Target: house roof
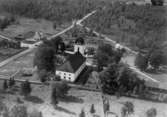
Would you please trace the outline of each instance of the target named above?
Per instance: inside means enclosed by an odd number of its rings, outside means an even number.
[[[86,58],[82,56],[82,54],[78,52],[74,53],[76,54],[68,54],[67,56],[67,60],[65,61],[66,62],[61,65],[57,67],[58,72],[59,71],[63,71],[66,72],[75,73],[86,60]]]
[[[80,37],[75,40],[75,44],[77,44],[81,45],[85,44],[84,39],[81,37]]]

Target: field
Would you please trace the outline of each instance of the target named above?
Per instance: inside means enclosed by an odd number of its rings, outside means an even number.
[[[18,22],[17,20],[18,23],[15,23],[9,26],[2,31],[3,30],[0,30],[0,34],[11,39],[15,39],[13,38],[21,34],[24,34],[30,32],[34,32],[38,31],[37,32],[41,31],[42,32],[46,35],[50,35],[55,34],[59,32],[68,26],[70,25],[66,23],[60,26],[58,26],[55,30],[53,27],[53,23],[49,21],[40,19],[37,20],[31,19],[20,17],[17,18]],[[1,47],[0,54],[0,61],[2,61],[14,55],[18,54],[18,53],[23,51],[24,49],[25,51],[25,48],[17,49],[10,48],[6,48],[2,49]]]
[[[51,104],[50,99],[51,91],[51,87],[49,86],[33,86],[32,85],[33,89],[32,93],[29,99],[25,99],[21,96],[19,95],[19,91],[15,91],[15,94],[5,94],[1,95],[3,102],[5,102],[10,108],[14,105],[17,104],[17,97],[20,97],[21,100],[25,106],[27,106],[29,112],[34,111],[32,110],[36,109],[42,112],[44,117],[77,117],[83,108],[88,116],[88,113],[90,117],[90,110],[91,104],[94,104],[97,111],[96,110],[96,114],[100,116],[104,113],[101,112],[103,112],[101,106],[102,108],[101,98],[99,93],[93,92],[84,91],[82,90],[70,89],[68,96],[68,99],[62,100],[60,99],[58,106],[57,105],[56,110]],[[18,90],[17,88],[16,90]]]
[[[51,86],[36,86],[32,85],[32,92],[30,97],[26,99],[22,96],[20,96],[19,91],[19,84],[16,85],[12,93],[1,93],[0,97],[10,108],[19,103],[17,101],[18,96],[22,102],[23,105],[27,106],[28,110],[28,112],[32,112],[34,109],[38,110],[42,112],[44,117],[77,117],[83,108],[87,116],[91,117],[90,110],[91,104],[95,104],[96,115],[103,117],[103,110],[102,105],[101,94],[97,92],[92,92],[81,90],[71,88],[68,94],[68,99],[59,99],[58,107],[54,108],[51,104],[50,102]],[[134,105],[134,111],[135,111],[132,117],[146,117],[145,112],[149,109],[153,107],[157,109],[157,117],[166,117],[167,115],[166,108],[167,110],[167,104],[160,103],[135,99],[122,97],[118,99],[114,96],[107,96],[108,101],[109,99],[110,105],[110,112],[115,114],[119,116],[120,117],[121,115],[121,109],[123,105],[126,101],[131,101]],[[0,83],[2,83],[1,80]]]
[[[26,48],[17,49],[9,48],[4,48],[2,49],[1,47],[0,52],[0,62],[7,59],[8,58],[21,52],[25,50]]]

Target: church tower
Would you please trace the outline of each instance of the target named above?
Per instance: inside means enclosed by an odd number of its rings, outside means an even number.
[[[75,42],[74,48],[74,52],[78,52],[79,51],[84,57],[85,55],[85,48],[86,50],[84,39],[81,37],[80,37],[76,39]]]

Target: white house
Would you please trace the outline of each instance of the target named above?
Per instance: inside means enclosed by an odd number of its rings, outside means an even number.
[[[61,79],[64,80],[72,82],[74,82],[82,71],[86,66],[86,59],[79,51],[74,54],[68,54],[67,59],[64,63],[56,68],[56,75],[60,76]]]
[[[26,47],[30,48],[34,47],[34,44],[39,41],[42,40],[40,39],[44,37],[42,32],[33,32],[31,31],[27,33],[24,35],[25,40],[23,41],[21,41],[21,47]]]
[[[23,47],[30,48],[34,47],[34,45],[35,41],[29,41],[25,40],[23,41],[22,41],[20,46]]]

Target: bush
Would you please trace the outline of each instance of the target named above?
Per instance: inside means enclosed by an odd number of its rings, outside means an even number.
[[[15,17],[12,15],[7,14],[9,15],[5,16],[7,15],[1,17],[3,18],[0,18],[0,29],[3,30],[4,29],[9,25],[14,22],[15,22]]]
[[[32,91],[30,82],[27,80],[22,83],[21,84],[21,95],[22,93],[25,97],[26,96],[30,95],[31,91]]]
[[[57,96],[61,98],[63,98],[67,95],[70,88],[66,82],[62,82],[61,84],[58,84],[55,86],[57,90]]]
[[[11,117],[28,117],[27,108],[25,106],[18,105],[14,106],[11,110]]]
[[[148,117],[156,117],[157,113],[157,110],[154,108],[150,108],[152,109],[147,110],[146,114],[147,116]]]
[[[79,113],[79,117],[86,117],[84,110],[82,108],[80,115]]]
[[[53,28],[56,29],[57,27],[57,22],[54,22],[53,24]]]
[[[139,53],[136,57],[135,60],[135,66],[137,66],[140,70],[145,71],[147,69],[148,65],[148,58],[145,56]]]
[[[9,86],[10,88],[15,85],[15,81],[14,78],[10,78],[9,82]]]
[[[3,84],[3,88],[5,91],[8,87],[7,80],[4,80]]]
[[[58,103],[58,99],[57,101],[58,96],[57,95],[57,91],[56,87],[53,87],[52,89],[51,98],[51,102],[55,107]]]
[[[39,111],[35,109],[36,110],[32,110],[34,111],[30,113],[29,117],[43,117],[42,112],[39,112]]]
[[[152,5],[155,6],[163,6],[164,2],[164,0],[151,0]]]
[[[90,113],[94,114],[95,112],[95,108],[93,103],[91,106]]]

